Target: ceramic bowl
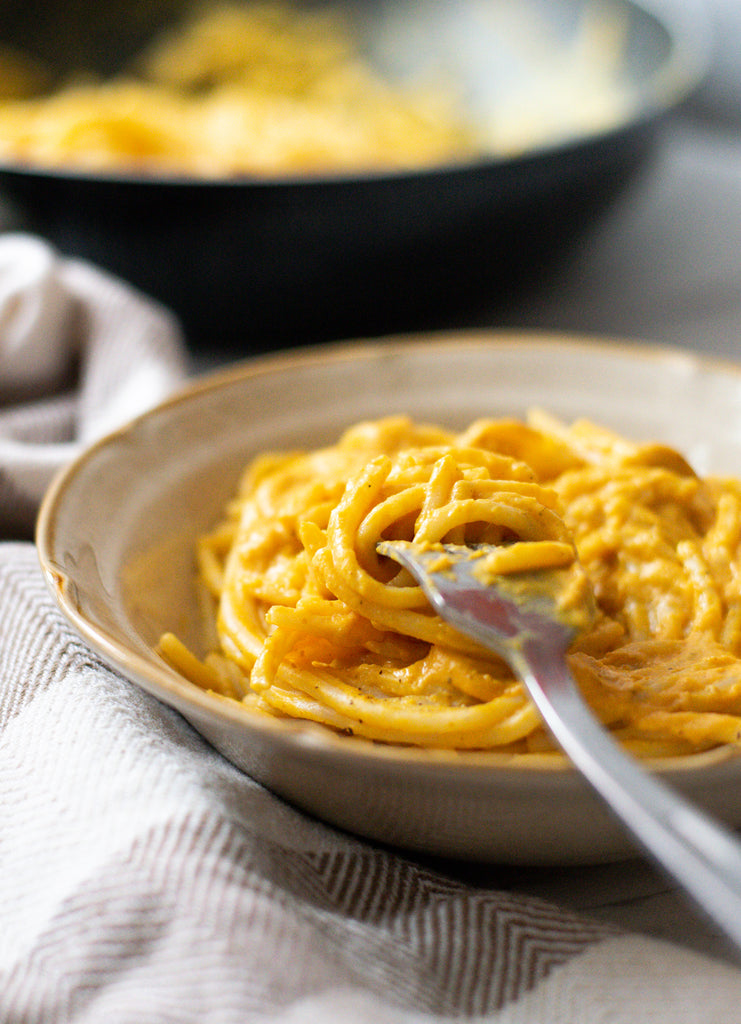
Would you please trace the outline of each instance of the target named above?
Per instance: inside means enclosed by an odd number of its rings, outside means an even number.
[[[309,814],[371,839],[437,855],[516,864],[599,862],[630,855],[633,845],[573,769],[493,754],[437,752],[381,745],[339,735],[317,725],[257,716],[202,691],[168,667],[154,651],[161,632],[171,629],[199,650],[203,643],[194,585],[194,538],[216,521],[246,461],[261,450],[314,446],[332,441],[344,427],[360,419],[399,412],[460,428],[477,416],[521,415],[535,405],[566,418],[586,416],[638,439],[664,440],[678,446],[700,470],[741,474],[741,374],[733,367],[708,363],[686,353],[581,339],[517,334],[463,333],[331,346],[248,361],[212,375],[90,448],[55,480],[43,504],[38,525],[38,549],[45,576],[64,614],[95,651],[133,682],[177,710],[220,752],[252,777]],[[733,825],[741,824],[741,761],[729,748],[656,766],[683,792]]]

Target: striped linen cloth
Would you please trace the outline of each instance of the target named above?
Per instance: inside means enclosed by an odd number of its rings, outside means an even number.
[[[739,1020],[741,970],[726,962],[653,938],[627,933],[529,895],[471,884],[403,855],[344,835],[288,807],[224,760],[179,716],[103,665],[62,619],[43,581],[32,544],[7,541],[0,546],[0,1019],[4,1024],[417,1024],[466,1020],[504,1024],[684,1024]]]

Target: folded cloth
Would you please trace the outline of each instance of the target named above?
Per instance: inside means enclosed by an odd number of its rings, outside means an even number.
[[[465,881],[399,853],[349,837],[294,810],[245,776],[214,751],[180,716],[104,666],[62,619],[43,581],[32,544],[5,541],[0,547],[0,1016],[4,1024],[254,1024],[429,1024],[467,1019],[492,1024],[661,1024],[736,1020],[741,1002],[741,971],[728,964],[659,940],[630,934],[532,897]]]
[[[0,234],[0,535],[22,536],[31,532],[38,504],[53,474],[85,445],[161,400],[185,378],[185,351],[179,322],[169,311],[122,282],[80,260],[64,258],[42,240],[24,233]]]

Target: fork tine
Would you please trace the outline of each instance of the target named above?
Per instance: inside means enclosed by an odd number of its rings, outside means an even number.
[[[510,663],[513,655],[510,645],[523,635],[537,635],[560,653],[565,652],[575,632],[573,626],[556,615],[555,602],[551,601],[546,588],[533,586],[528,590],[521,586],[522,573],[517,578],[500,577],[495,586],[485,586],[474,570],[487,550],[487,545],[470,546],[447,544],[426,547],[405,541],[381,541],[377,547],[379,553],[395,559],[412,573],[435,609],[443,618],[484,645],[492,647]]]

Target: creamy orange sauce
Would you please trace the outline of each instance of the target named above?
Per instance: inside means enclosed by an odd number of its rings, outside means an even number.
[[[608,729],[640,756],[674,756],[740,741],[741,732],[741,485],[737,480],[701,479],[680,454],[663,445],[636,443],[590,423],[564,424],[536,411],[526,421],[481,419],[460,433],[398,417],[355,425],[333,445],[316,451],[270,455],[253,462],[221,524],[199,544],[201,576],[215,601],[219,648],[204,659],[194,659],[173,636],[163,638],[162,653],[198,684],[266,714],[311,719],[343,732],[384,742],[528,754],[554,749],[522,685],[502,661],[439,619],[408,572],[376,551],[380,540],[402,540],[430,547],[443,544],[485,545],[478,571],[481,581],[540,591],[577,630],[568,661],[587,700]]]

